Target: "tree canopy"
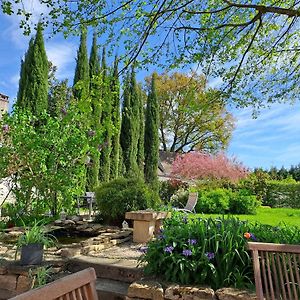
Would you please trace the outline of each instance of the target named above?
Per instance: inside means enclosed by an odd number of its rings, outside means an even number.
[[[83,23],[97,27],[98,32],[105,35],[107,42],[118,47],[120,41],[126,46],[124,56],[126,65],[139,59],[142,63],[153,62],[173,67],[180,65],[188,65],[199,68],[207,76],[222,77],[222,90],[228,93],[238,106],[245,106],[250,105],[257,107],[276,101],[291,100],[298,99],[299,73],[300,64],[299,31],[300,2],[292,0],[207,0],[203,1],[195,0],[156,0],[92,1],[38,0],[49,9],[43,17],[44,24],[51,22],[55,32],[62,31],[67,34],[73,32]],[[8,14],[18,13],[24,15],[21,25],[28,34],[29,30],[30,12],[25,10],[22,1],[0,0],[2,10]]]
[[[234,126],[233,117],[225,108],[225,103],[218,90],[206,88],[206,80],[204,76],[193,74],[188,75],[176,72],[172,74],[165,73],[156,77],[156,89],[158,100],[160,104],[160,120],[159,131],[161,147],[164,151],[179,152],[188,152],[192,150],[199,150],[213,152],[227,148]],[[146,78],[146,82],[150,83],[151,78]]]

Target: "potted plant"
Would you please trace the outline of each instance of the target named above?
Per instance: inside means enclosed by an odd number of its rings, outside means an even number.
[[[21,250],[20,265],[32,265],[41,264],[43,257],[44,247],[54,246],[56,238],[52,235],[45,232],[43,224],[39,222],[35,222],[33,226],[27,229],[24,225],[25,230],[24,234],[19,237],[17,241],[17,246],[16,255],[19,250]]]

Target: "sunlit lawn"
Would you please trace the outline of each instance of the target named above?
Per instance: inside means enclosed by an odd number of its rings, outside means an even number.
[[[277,226],[280,222],[284,222],[285,224],[290,225],[300,226],[300,209],[282,208],[274,208],[262,207],[257,209],[257,215],[229,215],[232,216],[237,217],[241,220],[247,220],[253,222],[257,221],[261,223],[266,224]],[[196,214],[195,217],[219,217],[222,215],[214,214]]]

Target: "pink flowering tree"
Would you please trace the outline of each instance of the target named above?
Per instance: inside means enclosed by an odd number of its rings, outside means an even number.
[[[225,154],[221,153],[214,155],[209,154],[201,152],[191,152],[177,156],[172,166],[172,175],[177,176],[184,178],[191,179],[226,179],[235,182],[247,176],[249,172],[248,169],[239,162],[234,158],[228,158]]]

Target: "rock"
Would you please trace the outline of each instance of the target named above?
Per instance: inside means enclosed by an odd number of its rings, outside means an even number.
[[[254,292],[243,290],[232,288],[222,288],[218,290],[217,289],[216,294],[219,300],[256,300],[257,298]]]
[[[0,275],[0,289],[15,290],[17,281],[17,275],[11,275],[5,274],[7,275]]]
[[[55,220],[54,223],[55,225],[59,225],[63,224],[63,221],[59,219],[57,220]]]
[[[165,291],[165,299],[176,300],[207,300],[214,300],[216,299],[215,294],[213,289],[205,287],[192,286],[188,286],[170,285]]]
[[[126,237],[122,239],[114,239],[110,240],[110,244],[111,243],[114,245],[129,241],[130,239],[131,241],[131,237],[129,236],[127,237]]]
[[[0,266],[0,275],[2,275],[7,274],[8,270],[7,271],[7,266]]]
[[[62,224],[67,225],[75,225],[75,221],[71,220],[66,220],[62,222],[64,223]]]
[[[75,222],[76,222],[80,221],[80,217],[78,216],[71,216],[67,218],[71,220]]]
[[[16,289],[18,293],[22,293],[29,290],[31,287],[32,283],[32,279],[30,279],[30,278],[26,276],[20,275],[17,280],[17,284]]]
[[[74,257],[75,256],[80,255],[81,251],[81,249],[79,248],[64,248],[59,250],[61,252],[59,252],[61,257],[66,258]]]
[[[133,298],[143,299],[162,300],[164,299],[163,294],[163,289],[161,285],[157,282],[147,281],[139,281],[131,284],[128,289],[128,297]]]

